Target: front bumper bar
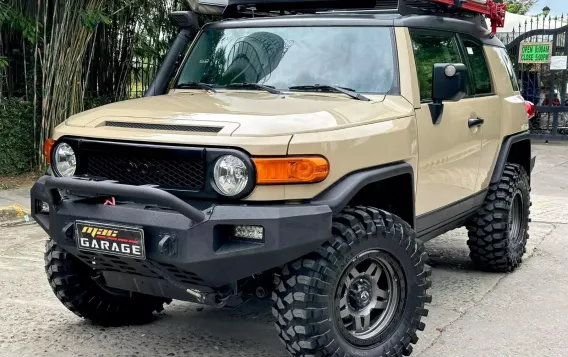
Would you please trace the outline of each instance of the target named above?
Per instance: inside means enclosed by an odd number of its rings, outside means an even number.
[[[66,190],[79,193],[102,194],[112,196],[127,196],[150,201],[156,204],[172,208],[197,223],[204,221],[206,217],[204,213],[175,196],[164,191],[150,186],[135,186],[118,184],[112,181],[95,181],[77,178],[63,178],[47,177],[41,179],[50,197],[49,203],[61,202],[61,196],[59,190]]]
[[[231,284],[240,279],[275,268],[300,257],[316,249],[331,236],[332,216],[331,209],[324,205],[286,205],[282,204],[260,205],[210,205],[204,209],[199,209],[171,194],[153,187],[124,185],[106,181],[99,182],[75,178],[59,178],[44,176],[39,179],[31,190],[32,216],[38,223],[62,248],[96,269],[159,279],[164,271],[184,286],[200,286],[216,288]],[[78,220],[82,220],[143,227],[147,262],[132,259],[81,251],[77,249],[74,224]],[[255,242],[239,240],[232,236],[234,225],[251,225],[264,227],[264,242]],[[164,250],[160,243],[164,241],[164,237],[174,237],[176,249]],[[91,198],[95,196],[117,196],[117,206],[103,205],[104,198]],[[49,212],[42,212],[42,201],[49,204]]]

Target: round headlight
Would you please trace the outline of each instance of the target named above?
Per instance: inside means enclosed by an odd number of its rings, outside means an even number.
[[[231,155],[227,155],[219,158],[216,163],[214,169],[214,179],[217,187],[220,193],[226,196],[235,196],[242,192],[245,188],[249,179],[249,171],[245,163],[238,157]]]
[[[65,143],[61,143],[56,147],[54,152],[54,156],[52,160],[52,165],[57,176],[68,177],[73,176],[76,170],[76,156],[71,146]]]

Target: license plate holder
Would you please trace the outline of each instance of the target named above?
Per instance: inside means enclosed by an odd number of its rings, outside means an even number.
[[[140,260],[146,260],[144,240],[144,232],[143,227],[87,221],[75,221],[75,229],[77,238],[76,243],[79,250],[130,258]]]

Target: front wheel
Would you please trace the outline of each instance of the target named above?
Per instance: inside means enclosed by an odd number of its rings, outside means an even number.
[[[386,212],[368,207],[347,208],[334,218],[332,239],[315,252],[284,267],[280,275],[275,278],[274,304],[273,313],[277,319],[276,326],[282,341],[293,356],[394,356],[409,355],[412,351],[411,344],[418,342],[416,331],[425,329],[420,319],[428,314],[424,304],[432,300],[425,292],[430,286],[430,268],[425,264],[427,256],[411,227],[399,218]]]
[[[55,295],[67,308],[78,316],[89,320],[96,324],[115,326],[146,323],[152,320],[154,311],[158,312],[163,310],[163,304],[172,300],[119,290],[115,290],[105,286],[101,279],[101,275],[65,251],[52,240],[47,240],[46,245],[45,256],[45,268],[49,283]]]

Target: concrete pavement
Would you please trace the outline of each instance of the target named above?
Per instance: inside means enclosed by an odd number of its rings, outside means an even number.
[[[565,320],[568,310],[568,254],[564,238],[568,233],[568,175],[568,147],[550,144],[534,146],[538,159],[533,178],[533,222],[530,228],[529,248],[523,266],[513,274],[493,274],[475,271],[469,260],[464,229],[451,232],[428,243],[427,248],[433,268],[433,288],[429,291],[433,296],[426,331],[421,334],[413,356],[428,357],[523,356],[566,356],[562,338],[568,334],[568,324]],[[175,301],[150,325],[119,328],[101,328],[90,324],[72,314],[59,303],[49,288],[43,270],[43,243],[46,235],[35,224],[0,229],[0,356],[267,356],[287,356],[273,330],[269,302],[251,302],[235,310],[221,310]]]
[[[568,254],[566,240],[568,231],[568,146],[557,144],[533,144],[533,151],[537,156],[537,164],[532,175],[532,221],[527,254],[523,265],[515,273],[504,275],[495,273],[493,283],[477,301],[444,327],[438,330],[438,336],[425,347],[423,340],[418,356],[425,357],[451,356],[455,357],[490,356],[567,356],[562,338],[568,333],[568,323],[566,319],[568,312]],[[432,264],[435,268],[438,259],[435,252],[443,251],[444,238],[429,243]],[[429,320],[435,320],[438,307],[436,302],[430,312]],[[436,293],[436,299],[446,299],[443,294]],[[435,275],[440,276],[440,269],[435,269]],[[446,246],[460,243],[454,242],[446,242]],[[444,265],[448,259],[442,259]],[[458,294],[464,296],[463,291]]]
[[[29,218],[29,205],[30,207],[29,191],[30,187],[25,187],[13,190],[0,190],[0,224],[4,224],[5,222],[20,221],[26,218]]]

